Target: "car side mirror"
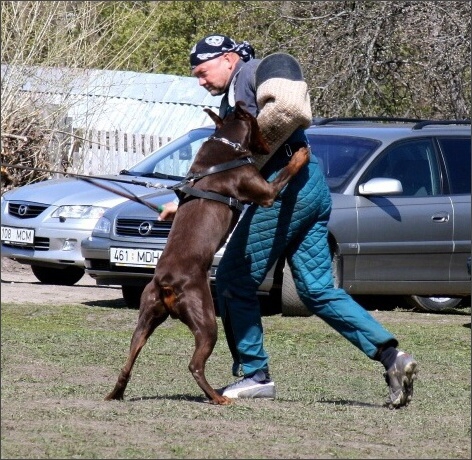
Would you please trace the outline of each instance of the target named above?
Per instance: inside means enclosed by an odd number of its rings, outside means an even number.
[[[359,194],[365,196],[373,196],[377,195],[381,196],[388,195],[398,195],[403,193],[402,185],[400,181],[396,179],[386,178],[373,178],[367,182],[359,185]]]

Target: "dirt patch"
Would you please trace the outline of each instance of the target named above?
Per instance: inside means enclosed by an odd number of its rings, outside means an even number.
[[[113,300],[124,303],[120,286],[97,286],[95,281],[87,274],[74,286],[47,285],[39,282],[32,272],[29,265],[22,264],[2,256],[1,261],[1,298],[2,302],[29,303],[37,303],[62,304],[66,303],[79,304],[86,302]],[[26,287],[28,286],[34,286],[34,290]]]

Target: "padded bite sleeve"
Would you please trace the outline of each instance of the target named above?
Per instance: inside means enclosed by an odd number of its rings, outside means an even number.
[[[260,168],[265,164],[273,153],[284,143],[296,129],[310,126],[312,118],[310,99],[307,85],[303,78],[301,69],[297,61],[290,55],[283,53],[275,53],[263,59],[256,70],[256,96],[259,109],[258,122],[264,136],[269,145],[271,154],[270,156],[256,156],[256,165]]]

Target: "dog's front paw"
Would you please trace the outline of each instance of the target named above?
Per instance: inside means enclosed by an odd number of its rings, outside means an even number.
[[[301,147],[294,153],[291,159],[289,164],[294,167],[297,171],[307,164],[309,162],[310,156],[310,150],[306,147]]]

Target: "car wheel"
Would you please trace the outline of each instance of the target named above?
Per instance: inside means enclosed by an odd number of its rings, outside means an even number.
[[[281,303],[282,316],[311,316],[313,315],[302,302],[296,290],[292,273],[287,261],[285,261],[282,284]],[[341,280],[341,259],[338,253],[334,253],[332,261],[332,269],[334,286],[339,287]]]
[[[407,302],[411,307],[427,311],[439,312],[440,311],[451,309],[458,307],[462,300],[462,297],[428,297],[412,295],[414,296],[405,297]]]
[[[140,298],[145,286],[122,285],[122,292],[123,298],[128,308],[134,309],[138,309],[140,305]]]
[[[32,272],[41,283],[55,285],[60,285],[71,286],[77,283],[84,276],[85,272],[82,268],[74,266],[68,266],[64,268],[54,268],[35,265],[31,265]]]
[[[281,300],[281,310],[283,316],[312,316],[313,314],[306,307],[301,300],[296,290],[291,270],[287,262],[285,262],[283,273]]]

